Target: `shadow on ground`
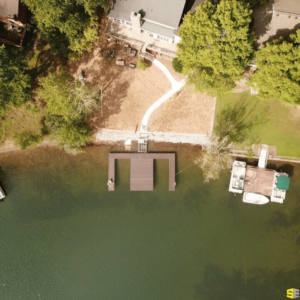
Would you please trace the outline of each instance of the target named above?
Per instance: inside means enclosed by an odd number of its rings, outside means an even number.
[[[243,100],[227,107],[221,113],[217,118],[216,123],[216,134],[222,138],[229,137],[230,142],[241,143],[247,140],[249,133],[255,126],[263,124],[267,122],[267,116],[257,115],[256,110],[258,100],[255,102],[247,100]],[[246,142],[250,143],[257,143],[258,141],[252,140]]]
[[[257,38],[258,39],[265,35],[269,29],[270,27],[270,23],[272,19],[272,12],[273,2],[275,1],[270,1],[266,4],[259,5],[254,8],[253,9],[253,17],[252,28]],[[255,45],[258,46],[259,44]]]

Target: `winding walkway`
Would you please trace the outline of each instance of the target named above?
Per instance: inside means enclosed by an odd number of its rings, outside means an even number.
[[[144,116],[142,120],[141,125],[140,132],[142,133],[146,133],[149,119],[152,113],[167,100],[175,94],[185,86],[186,82],[186,78],[185,78],[179,82],[173,77],[171,73],[161,62],[154,58],[153,63],[153,64],[157,66],[166,76],[170,82],[172,87],[168,92],[161,97],[154,103],[149,107]]]

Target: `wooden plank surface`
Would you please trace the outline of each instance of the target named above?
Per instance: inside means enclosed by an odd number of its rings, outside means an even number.
[[[169,159],[169,191],[176,191],[176,176],[175,153],[109,153],[109,179],[113,179],[114,184],[115,182],[115,159],[131,159],[131,180],[135,181],[131,186],[131,190],[148,191],[153,189],[153,159]],[[115,186],[107,188],[111,191],[115,191]],[[150,180],[152,180],[152,184],[150,188]],[[152,175],[150,175],[150,168],[152,171]],[[144,189],[141,188],[144,187]]]
[[[153,174],[154,170],[153,163],[153,159],[131,159],[130,168],[130,190],[133,191],[153,191],[154,187],[154,178]]]

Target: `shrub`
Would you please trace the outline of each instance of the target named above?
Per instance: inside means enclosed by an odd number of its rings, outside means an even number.
[[[15,138],[18,144],[20,145],[21,149],[26,149],[27,147],[35,145],[41,142],[41,138],[42,139],[40,135],[34,134],[30,132],[25,132],[15,136]]]
[[[147,63],[142,59],[139,59],[138,62],[138,69],[140,69],[144,71],[145,71],[147,67]]]
[[[176,57],[176,59],[175,57],[172,61],[172,65],[175,71],[179,73],[182,73],[182,64],[180,60]]]

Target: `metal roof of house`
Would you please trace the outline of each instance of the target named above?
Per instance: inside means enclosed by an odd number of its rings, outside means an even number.
[[[6,17],[9,15],[18,15],[19,11],[19,0],[0,0],[0,15]]]
[[[278,12],[283,12],[289,14],[287,13],[293,14],[300,15],[300,0],[276,0],[274,4],[274,10]]]
[[[155,23],[149,22],[150,21],[145,21],[142,25],[141,29],[147,31],[161,35],[167,37],[171,38],[173,37],[173,33],[174,29],[162,26]]]
[[[206,1],[204,0],[196,0],[193,5],[191,9],[191,12],[194,13],[196,8],[197,7],[204,2]]]
[[[113,5],[108,14],[109,17],[130,21],[130,13],[133,12],[137,13],[142,10],[145,14],[144,19],[159,23],[163,25],[172,27],[173,28],[177,28],[180,22],[182,14],[186,0],[115,0]],[[124,15],[126,15],[126,19],[124,19]]]
[[[251,166],[247,166],[246,174],[245,178],[244,187],[244,191],[246,192],[255,193],[267,196],[271,196],[272,192],[275,175],[276,174],[275,170],[270,170],[268,169],[255,167]]]

